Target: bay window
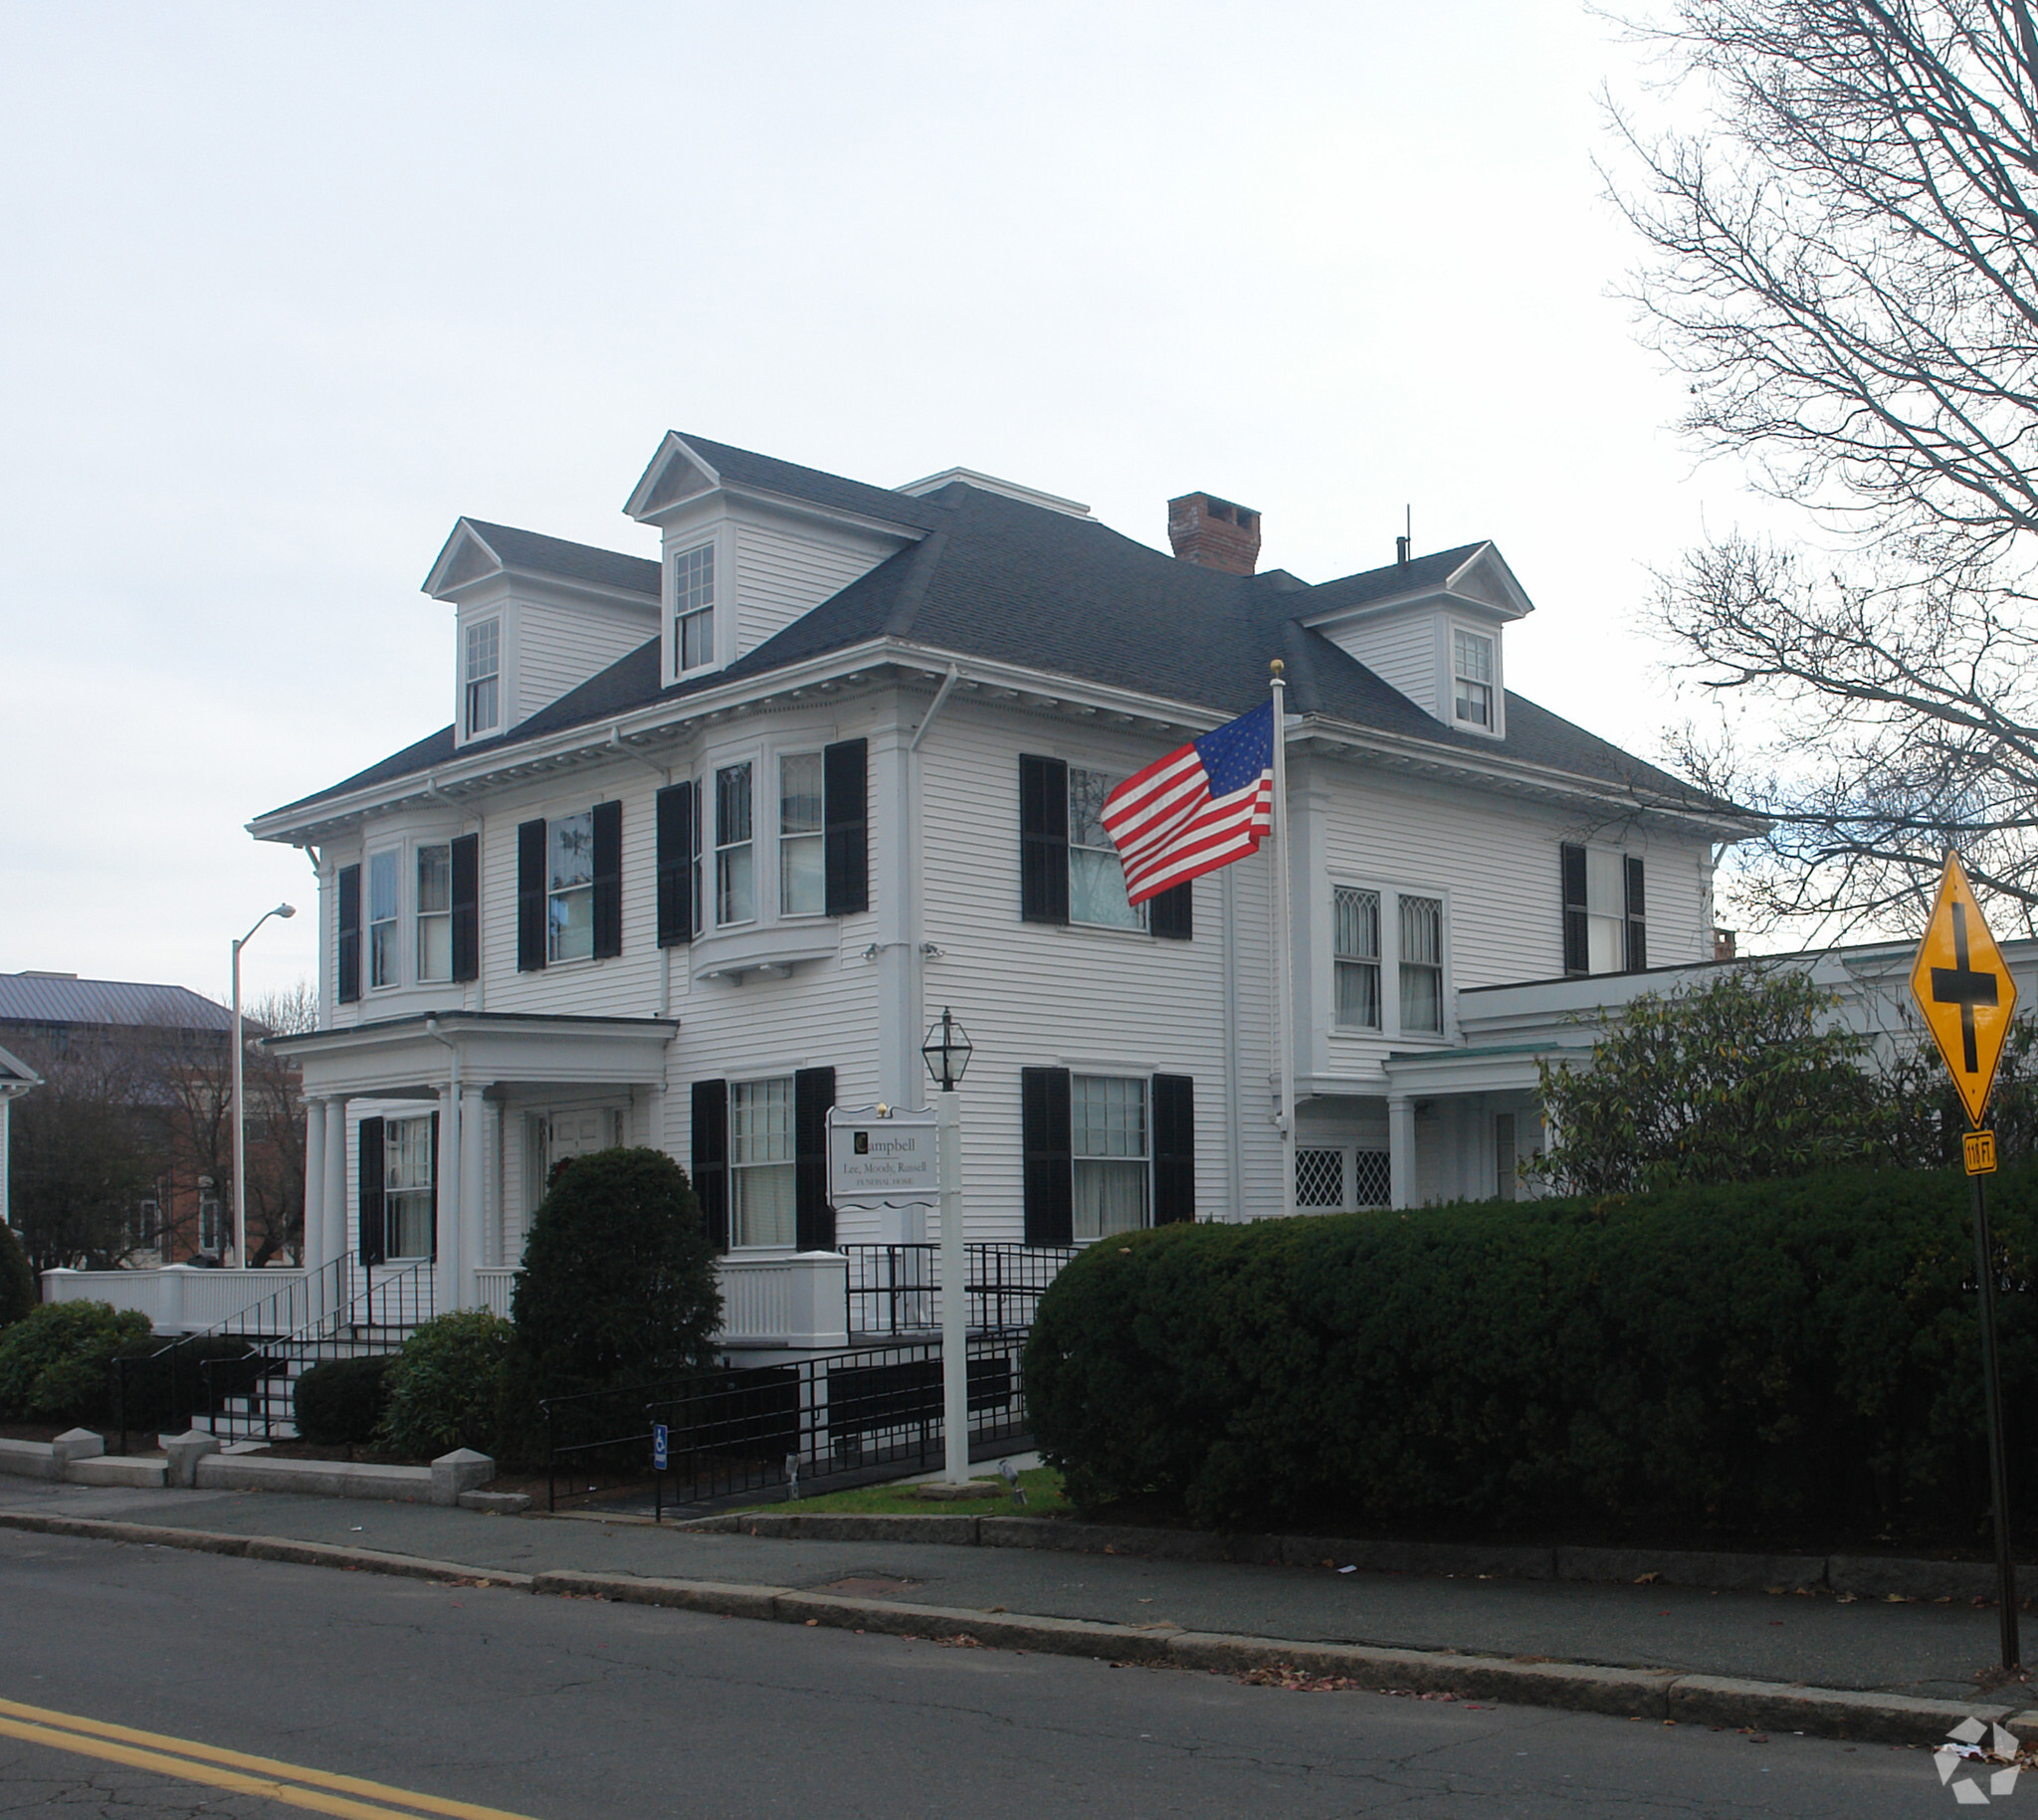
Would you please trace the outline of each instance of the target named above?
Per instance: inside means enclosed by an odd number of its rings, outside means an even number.
[[[782,755],[780,764],[779,854],[780,860],[780,912],[787,915],[822,913],[826,904],[823,760],[821,752]]]
[[[752,790],[753,766],[747,760],[719,768],[715,773],[716,925],[750,922],[756,915],[754,880],[754,840]]]
[[[416,851],[415,957],[416,980],[421,983],[445,982],[453,978],[452,900],[451,844],[424,844]]]
[[[398,908],[400,853],[392,849],[372,854],[368,862],[368,930],[369,984],[371,988],[391,987],[400,984],[400,961],[398,931]]]

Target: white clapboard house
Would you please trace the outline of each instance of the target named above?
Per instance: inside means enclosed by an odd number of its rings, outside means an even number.
[[[1542,985],[1713,959],[1713,863],[1748,818],[1507,690],[1507,648],[1532,607],[1492,543],[1410,556],[1319,584],[1257,567],[1259,513],[1198,493],[1169,503],[1170,555],[1114,531],[1073,502],[958,469],[898,489],[864,484],[692,436],[667,435],[625,507],[660,539],[654,558],[461,518],[424,584],[453,617],[452,723],[306,799],[259,816],[254,835],[306,849],[319,877],[322,1029],[290,1042],[309,1103],[306,1269],[349,1255],[430,1282],[435,1306],[505,1306],[528,1221],[559,1159],[616,1142],[662,1146],[689,1168],[722,1251],[731,1345],[837,1344],[845,1337],[844,1255],[932,1237],[919,1209],[830,1207],[823,1144],[828,1108],[925,1105],[924,1032],[949,1007],[975,1044],[962,1092],[967,1236],[1017,1257],[1170,1220],[1248,1220],[1283,1208],[1270,939],[1273,849],[1131,910],[1097,811],[1115,781],[1265,700],[1272,659],[1286,666],[1298,1207],[1350,1208],[1511,1191],[1517,1159],[1537,1142],[1533,1055],[1554,1040]]]

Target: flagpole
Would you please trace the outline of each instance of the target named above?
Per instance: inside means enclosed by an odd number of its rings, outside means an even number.
[[[1270,901],[1276,958],[1276,1002],[1274,1024],[1279,1082],[1282,1184],[1281,1209],[1284,1216],[1295,1214],[1295,1104],[1293,1020],[1291,868],[1288,851],[1288,810],[1285,751],[1285,690],[1283,661],[1275,659],[1270,663],[1273,730],[1273,818],[1275,879]]]

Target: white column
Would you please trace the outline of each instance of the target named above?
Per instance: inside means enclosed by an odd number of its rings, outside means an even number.
[[[1390,1201],[1393,1208],[1406,1208],[1416,1204],[1416,1149],[1414,1101],[1408,1095],[1390,1095],[1387,1100],[1390,1166]]]
[[[323,1099],[309,1099],[306,1105],[306,1133],[302,1252],[303,1267],[308,1281],[327,1261],[324,1245],[326,1236],[323,1202],[325,1183],[324,1150],[326,1135]]]
[[[461,1106],[460,1130],[461,1156],[458,1190],[458,1216],[460,1229],[458,1307],[466,1310],[480,1306],[481,1298],[477,1272],[483,1262],[484,1151],[485,1113],[482,1088],[463,1083],[460,1096]]]
[[[501,1104],[495,1100],[484,1100],[485,1188],[483,1217],[484,1247],[480,1261],[487,1266],[501,1267],[510,1262],[508,1253],[506,1174],[504,1143],[506,1126]],[[662,1124],[654,1128],[653,1146],[662,1148]]]
[[[459,1297],[461,1285],[461,1192],[460,1094],[456,1085],[450,1084],[438,1090],[440,1119],[438,1136],[435,1223],[437,1257],[434,1272],[435,1314],[449,1313],[462,1306]]]
[[[321,1200],[324,1222],[323,1257],[336,1260],[350,1250],[347,1196],[346,1098],[334,1096],[322,1102],[324,1130],[323,1158],[324,1182]]]

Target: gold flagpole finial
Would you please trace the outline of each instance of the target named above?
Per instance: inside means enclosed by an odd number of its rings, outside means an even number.
[[[1270,672],[1276,679],[1284,675],[1285,667],[1284,661],[1277,658],[1270,662]]]

